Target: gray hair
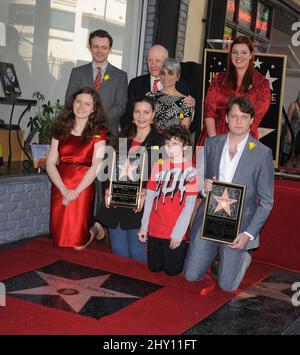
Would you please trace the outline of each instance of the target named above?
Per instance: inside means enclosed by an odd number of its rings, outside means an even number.
[[[181,71],[180,63],[174,58],[167,58],[163,63],[161,67],[160,72],[167,71],[168,73],[173,75],[174,73],[178,76],[176,77],[180,77]]]
[[[160,51],[166,59],[167,57],[168,59],[169,55],[168,51],[164,46],[157,44],[155,45],[154,45],[148,49],[147,57],[149,54],[149,52],[153,51],[151,50],[158,52],[156,51]]]

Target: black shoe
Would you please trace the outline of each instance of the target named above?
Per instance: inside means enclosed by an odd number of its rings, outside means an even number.
[[[217,259],[215,259],[212,263],[210,267],[211,269],[211,274],[213,278],[217,279],[218,277],[218,269],[219,263]]]

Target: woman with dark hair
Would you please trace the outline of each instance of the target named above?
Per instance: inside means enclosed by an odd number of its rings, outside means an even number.
[[[144,262],[146,261],[146,255],[145,244],[139,241],[137,235],[140,225],[143,212],[141,206],[140,210],[134,210],[129,208],[109,207],[108,204],[109,194],[106,188],[105,200],[97,213],[96,220],[96,225],[101,228],[100,223],[108,227],[111,247],[113,253],[117,255],[138,260]],[[130,152],[138,153],[139,152],[147,152],[148,165],[147,170],[148,176],[143,177],[147,180],[151,173],[151,161],[156,162],[160,147],[163,143],[163,138],[154,127],[155,119],[155,112],[154,103],[152,99],[148,97],[142,97],[133,102],[133,118],[130,127],[120,132],[114,141],[113,146],[117,152],[122,153],[127,155]]]
[[[95,191],[94,181],[103,157],[108,132],[107,121],[98,93],[93,88],[83,88],[72,95],[65,105],[61,114],[53,126],[51,146],[46,165],[48,175],[52,182],[50,228],[55,245],[62,247],[73,247],[78,250],[85,248],[89,240],[89,228],[92,221]]]
[[[227,70],[218,74],[212,81],[205,98],[204,107],[204,126],[199,138],[197,145],[202,146],[207,136],[214,136],[224,134],[228,132],[228,127],[225,120],[225,110],[227,105],[231,98],[239,96],[245,96],[249,98],[255,109],[255,116],[251,128],[251,133],[254,138],[258,139],[258,128],[270,105],[271,95],[269,82],[264,76],[254,69],[254,49],[251,40],[246,36],[239,36],[232,43],[229,51],[228,58]]]

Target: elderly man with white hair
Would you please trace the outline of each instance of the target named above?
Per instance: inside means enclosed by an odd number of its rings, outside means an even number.
[[[162,65],[165,60],[169,57],[167,49],[161,45],[155,45],[148,49],[147,57],[147,61],[148,69],[149,73],[144,75],[139,76],[131,80],[128,87],[128,99],[127,103],[126,114],[121,121],[121,126],[126,127],[130,121],[132,116],[132,102],[139,97],[140,97],[151,91],[155,92],[163,90],[163,87],[160,78],[160,70]],[[187,106],[194,108],[195,106],[195,99],[189,95],[189,88],[187,83],[183,80],[179,80],[176,84],[176,89],[186,97],[184,101]]]

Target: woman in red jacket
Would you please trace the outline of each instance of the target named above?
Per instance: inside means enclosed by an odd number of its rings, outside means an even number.
[[[203,145],[207,136],[212,136],[224,134],[228,132],[228,128],[225,119],[225,108],[232,97],[241,96],[245,96],[249,98],[253,105],[255,110],[255,114],[254,121],[251,127],[251,133],[254,138],[258,139],[258,128],[269,107],[271,98],[271,94],[269,82],[264,76],[254,69],[254,49],[251,40],[245,36],[239,36],[232,43],[228,56],[228,61],[227,70],[218,74],[212,81],[205,98],[204,107],[204,126],[200,135],[197,145]]]

